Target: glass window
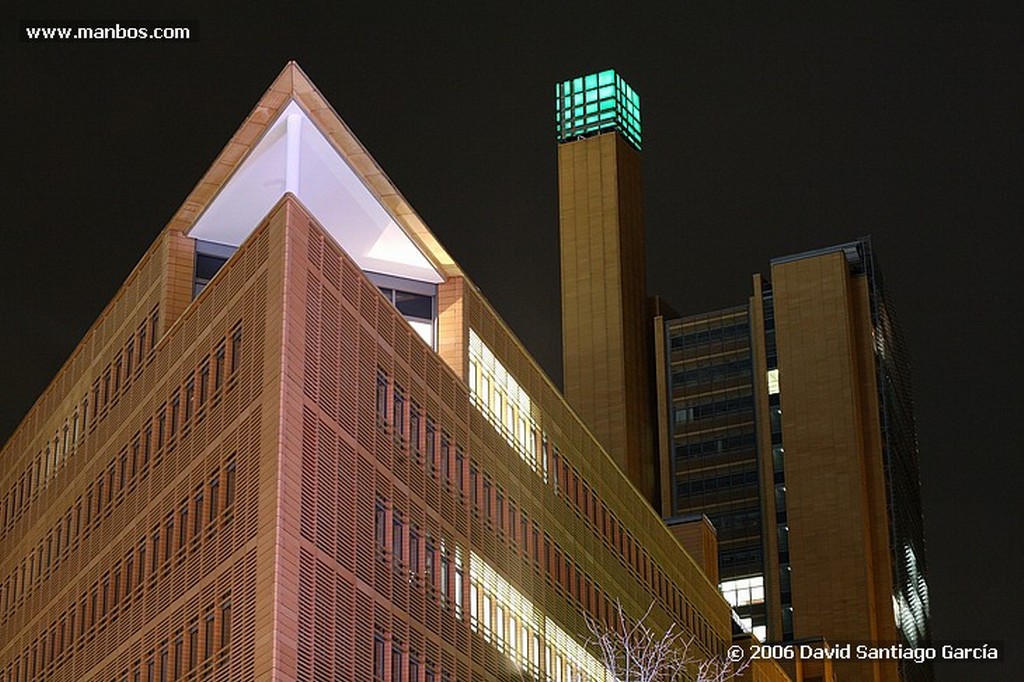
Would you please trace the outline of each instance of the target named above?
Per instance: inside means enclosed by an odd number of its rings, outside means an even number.
[[[403,548],[404,530],[404,526],[401,514],[397,511],[393,513],[392,532],[392,558],[396,566],[403,560],[404,556]]]
[[[216,350],[214,365],[214,390],[219,389],[223,384],[226,350],[223,344]]]
[[[226,469],[225,494],[225,508],[228,509],[232,507],[234,503],[236,495],[237,479],[237,467],[236,463],[233,459],[228,462]]]
[[[152,312],[150,321],[149,346],[149,350],[152,351],[155,347],[158,327],[159,315],[158,308]]]
[[[229,646],[231,637],[231,614],[232,606],[230,600],[226,600],[222,603],[221,610],[221,631],[220,644],[221,648]]]
[[[214,635],[214,615],[212,609],[206,613],[204,624],[204,643],[203,654],[204,660],[208,659],[213,655]]]
[[[377,421],[378,425],[383,425],[387,419],[387,377],[383,372],[378,370],[376,381],[376,391],[375,396]]]
[[[405,316],[423,319],[432,319],[433,315],[433,298],[429,296],[396,290],[394,293],[396,309]]]
[[[200,407],[204,406],[208,396],[208,388],[210,372],[210,366],[208,361],[201,367],[199,377],[199,386],[198,403]]]
[[[382,633],[378,632],[374,634],[373,649],[373,678],[375,682],[383,682],[384,678],[384,638]]]
[[[386,546],[386,506],[383,498],[378,497],[376,501],[374,513],[374,529],[375,543],[380,551],[384,551]]]
[[[240,326],[235,328],[232,334],[231,345],[231,366],[230,370],[232,374],[238,370],[241,361],[242,341],[242,330]]]

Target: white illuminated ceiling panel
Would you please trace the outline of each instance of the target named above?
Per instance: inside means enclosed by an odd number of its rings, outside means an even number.
[[[243,242],[287,190],[292,192],[363,270],[437,284],[445,279],[367,188],[359,176],[293,100],[282,112],[250,154],[228,180],[188,233],[189,237],[236,246]]]

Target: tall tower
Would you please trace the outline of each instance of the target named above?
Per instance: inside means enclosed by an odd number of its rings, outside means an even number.
[[[640,149],[641,143],[639,97],[616,72],[609,70],[565,81],[556,87],[560,220],[563,356],[565,396],[620,467],[651,502],[656,498],[652,460],[653,444],[648,357],[649,353]]]

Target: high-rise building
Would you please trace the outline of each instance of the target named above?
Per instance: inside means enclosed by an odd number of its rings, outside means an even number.
[[[591,416],[603,410],[650,415],[645,396],[578,415],[301,70],[292,63],[284,69],[146,253],[0,453],[0,681],[340,680],[429,682],[518,679],[517,670],[543,680],[603,679],[585,621],[614,618],[616,601],[637,616],[653,603],[652,624],[678,623],[700,657],[720,655],[732,635],[729,605],[622,471],[636,469],[651,419],[628,420],[624,430]],[[631,325],[643,300],[635,251],[616,291],[594,296],[595,311],[622,305]],[[610,150],[611,163],[632,169],[628,116],[610,141],[582,146],[571,166],[597,173],[590,156]],[[599,211],[632,230],[634,187],[622,187],[620,209]],[[643,345],[623,334],[608,343],[642,363]],[[618,391],[624,375],[618,369],[601,376],[602,391]],[[597,342],[582,331],[580,345]]]
[[[770,277],[754,276],[754,292],[747,305],[686,317],[663,313],[656,318],[661,390],[661,465],[669,473],[662,488],[666,516],[700,513],[707,515],[717,529],[720,587],[740,617],[763,640],[786,642],[822,635],[832,642],[866,642],[920,646],[930,642],[928,593],[918,476],[918,455],[905,348],[867,238],[850,243],[772,260]],[[891,660],[872,662],[835,662],[840,680],[930,680],[930,664]]]

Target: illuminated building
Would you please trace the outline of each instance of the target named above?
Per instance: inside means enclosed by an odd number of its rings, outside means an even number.
[[[661,496],[668,515],[704,513],[717,528],[721,588],[738,613],[761,640],[784,642],[822,636],[833,642],[879,642],[921,646],[930,643],[929,608],[918,472],[918,457],[906,353],[868,238],[849,243],[772,260],[770,277],[754,276],[754,292],[748,305],[680,318],[665,310],[658,316],[662,428],[661,465],[669,472]],[[931,680],[931,664],[835,662],[839,680]]]
[[[582,645],[588,638],[584,615],[607,620],[617,599],[635,615],[654,602],[655,624],[679,623],[701,656],[721,655],[731,635],[729,606],[615,463],[637,457],[630,445],[606,451],[301,70],[292,63],[281,73],[159,236],[0,452],[0,680],[118,680],[505,680],[520,670],[544,680],[600,679],[599,663]],[[636,419],[622,443],[650,431],[650,420]]]

